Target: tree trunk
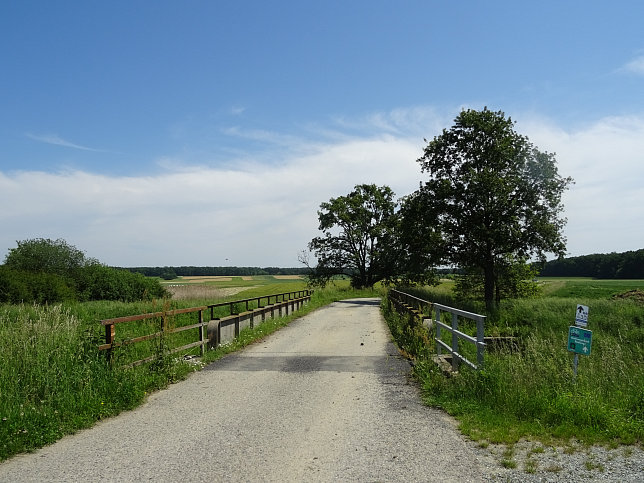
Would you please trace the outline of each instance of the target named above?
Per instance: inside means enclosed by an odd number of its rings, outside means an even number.
[[[495,300],[495,286],[494,265],[488,262],[484,268],[484,295],[486,307],[487,311],[490,312],[494,311],[496,307]]]

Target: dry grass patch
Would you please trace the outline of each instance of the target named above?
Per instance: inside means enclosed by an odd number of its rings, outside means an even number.
[[[302,279],[302,276],[300,275],[274,275],[274,278],[278,280],[297,280]]]
[[[232,277],[228,276],[184,276],[186,277],[181,277],[180,281],[188,283],[194,283],[215,282],[228,282],[232,281]]]
[[[240,287],[220,288],[210,285],[187,285],[177,285],[165,287],[171,293],[174,300],[186,300],[195,299],[200,300],[207,299],[216,300],[235,295],[240,292],[253,287]]]

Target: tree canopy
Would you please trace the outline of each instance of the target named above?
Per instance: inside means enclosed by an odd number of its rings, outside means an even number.
[[[395,272],[393,259],[390,255],[396,219],[395,211],[397,204],[394,199],[395,193],[387,186],[378,187],[374,184],[359,184],[349,194],[335,198],[321,204],[318,213],[319,227],[324,236],[314,238],[309,244],[309,250],[313,252],[318,263],[309,276],[312,283],[324,284],[333,276],[343,274],[351,277],[352,285],[356,287],[371,287],[377,282],[391,277]]]
[[[561,195],[573,180],[559,176],[554,154],[539,151],[526,137],[514,131],[514,122],[501,111],[493,112],[486,108],[482,111],[464,110],[456,118],[453,126],[429,142],[419,162],[423,172],[429,173],[429,178],[413,196],[413,202],[423,206],[424,223],[431,223],[439,235],[432,250],[438,253],[444,264],[454,264],[471,272],[479,272],[484,278],[484,298],[489,309],[500,298],[499,281],[513,263],[523,263],[532,257],[545,260],[545,253],[565,254],[565,241],[562,232],[566,220],[560,216],[562,211]]]
[[[48,303],[72,300],[111,300],[132,301],[164,297],[168,294],[158,281],[130,271],[105,266],[95,259],[86,257],[85,253],[61,239],[54,240],[38,238],[16,242],[18,247],[10,249],[5,259],[5,264],[0,266],[0,303],[14,303],[27,302]]]

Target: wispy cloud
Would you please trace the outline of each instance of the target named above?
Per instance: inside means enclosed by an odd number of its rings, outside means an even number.
[[[105,150],[97,149],[77,144],[64,139],[59,136],[55,134],[50,134],[38,135],[27,133],[26,135],[27,137],[36,141],[48,144],[65,147],[81,150],[95,152],[106,152]]]
[[[15,246],[15,241],[36,237],[63,238],[105,263],[117,265],[222,265],[297,266],[297,255],[317,233],[317,211],[321,202],[349,192],[356,183],[387,184],[401,197],[414,191],[425,177],[415,160],[422,154],[423,141],[418,132],[429,138],[452,125],[451,119],[409,109],[363,119],[365,126],[372,121],[372,131],[319,141],[276,133],[254,132],[250,137],[265,141],[279,139],[297,144],[286,151],[280,145],[268,143],[260,156],[231,157],[225,165],[212,166],[205,157],[198,162],[171,155],[159,162],[167,168],[151,176],[106,176],[77,170],[53,173],[23,171],[12,173],[0,172],[0,205],[13,207],[0,213],[0,252]],[[517,129],[542,150],[556,153],[561,176],[572,176],[576,182],[564,197],[569,253],[576,255],[643,248],[644,232],[644,188],[640,185],[644,175],[644,117],[603,118],[577,129],[563,128],[552,121],[518,113]],[[417,122],[425,123],[414,131],[403,128]],[[399,133],[384,128],[392,123]]]
[[[232,106],[230,109],[230,114],[237,116],[238,116],[242,114],[246,111],[246,107],[242,106]]]
[[[638,57],[627,63],[621,68],[622,71],[632,73],[639,75],[644,75],[644,55]]]

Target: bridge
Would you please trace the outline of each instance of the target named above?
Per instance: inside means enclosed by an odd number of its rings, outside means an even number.
[[[209,365],[186,380],[150,396],[144,406],[105,421],[33,453],[18,456],[0,464],[0,481],[334,481],[480,481],[488,478],[493,465],[459,434],[452,420],[442,412],[422,405],[417,386],[409,380],[410,364],[400,357],[379,310],[379,299],[353,299],[335,303],[304,316],[264,340]]]

